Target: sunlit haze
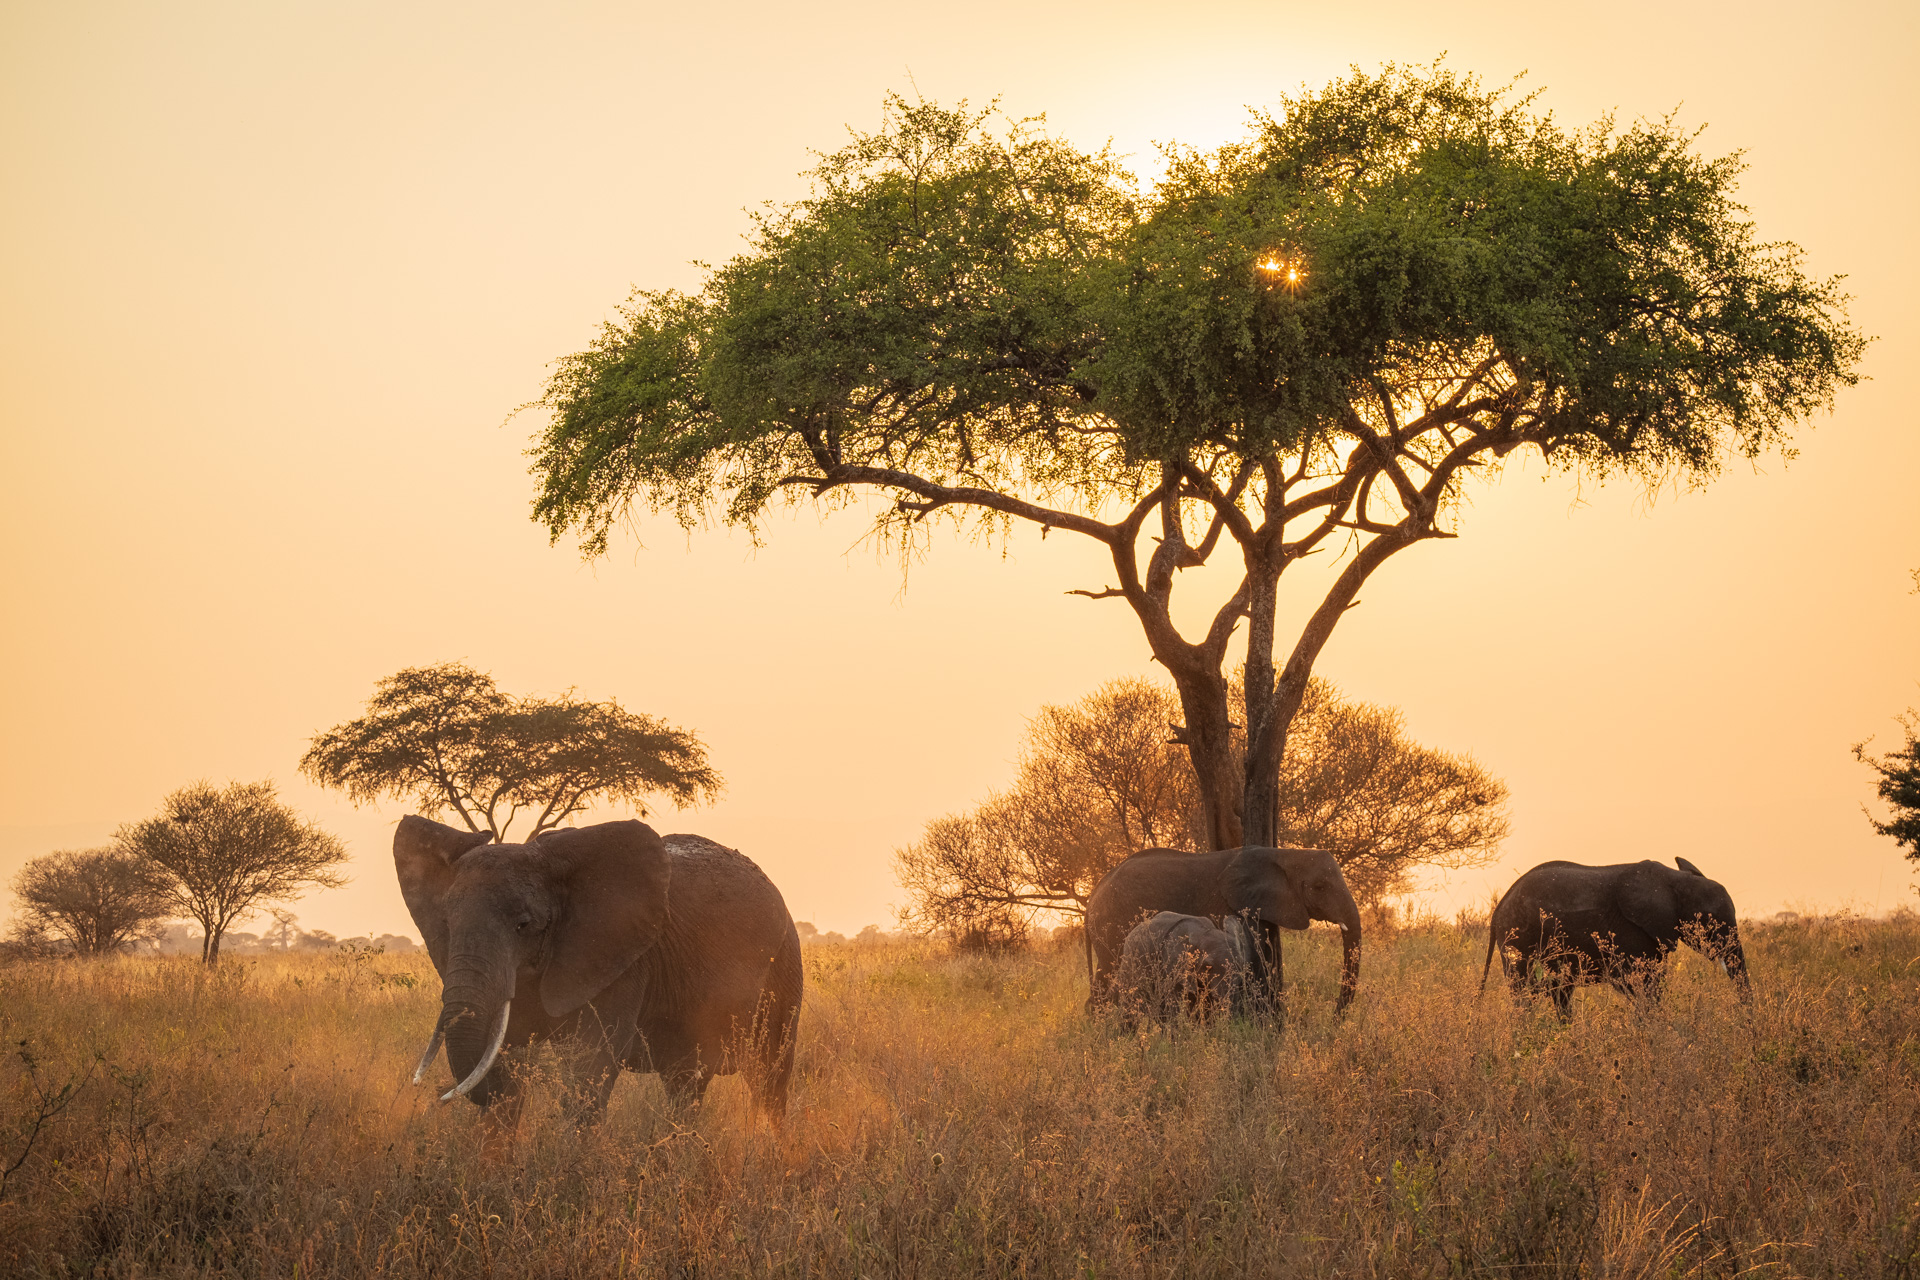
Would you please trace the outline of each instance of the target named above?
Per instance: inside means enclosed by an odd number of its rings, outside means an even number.
[[[1480,902],[1537,861],[1687,857],[1727,886],[1746,915],[1810,908],[1883,912],[1912,901],[1912,869],[1861,814],[1872,780],[1848,749],[1920,701],[1920,432],[1914,431],[1916,7],[1905,3],[1804,6],[1614,5],[1199,5],[972,5],[10,4],[0,19],[0,473],[5,474],[0,878],[48,850],[96,843],[188,781],[274,778],[289,801],[348,842],[352,884],[293,904],[307,928],[413,934],[388,852],[401,805],[356,808],[295,773],[310,736],[359,712],[378,679],[404,667],[463,659],[512,692],[608,697],[701,733],[728,787],[718,804],[651,820],[742,848],[782,887],[794,917],[845,932],[894,922],[891,851],[1008,780],[1026,716],[1122,675],[1159,673],[1125,604],[1066,595],[1111,580],[1100,547],[1068,535],[987,543],[941,533],[907,569],[863,540],[863,515],[797,512],[748,537],[643,517],[593,564],[531,523],[526,456],[550,362],[585,345],[633,287],[689,287],[740,247],[751,207],[801,196],[811,155],[877,123],[886,92],[1001,105],[1152,176],[1160,141],[1213,146],[1242,134],[1250,108],[1386,60],[1448,63],[1498,84],[1522,73],[1563,125],[1675,113],[1708,153],[1745,152],[1741,193],[1763,238],[1797,241],[1813,276],[1846,273],[1870,378],[1797,432],[1798,458],[1739,462],[1700,492],[1580,484],[1527,460],[1470,489],[1457,540],[1417,547],[1375,575],[1317,668],[1349,696],[1402,708],[1415,739],[1475,756],[1512,787],[1513,831],[1498,865],[1431,883],[1436,908]],[[1316,604],[1315,567],[1283,583],[1283,622]],[[1192,572],[1181,591],[1195,619],[1220,599]]]

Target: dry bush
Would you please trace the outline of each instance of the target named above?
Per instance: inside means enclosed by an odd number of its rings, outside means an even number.
[[[1433,918],[1406,922],[1368,951],[1363,994],[1344,1023],[1330,1016],[1339,955],[1332,932],[1288,935],[1289,1014],[1283,1031],[1243,1021],[1125,1033],[1083,1015],[1084,958],[1069,949],[984,958],[917,941],[811,946],[793,1111],[783,1132],[752,1124],[739,1080],[718,1081],[701,1112],[673,1114],[653,1078],[623,1080],[604,1124],[584,1134],[567,1127],[541,1085],[511,1160],[481,1161],[475,1112],[406,1083],[435,1011],[437,987],[423,957],[366,954],[239,959],[212,972],[188,961],[27,962],[0,969],[0,1170],[13,1165],[0,1192],[0,1273],[25,1276],[1333,1276],[1887,1276],[1912,1274],[1919,1229],[1920,920],[1810,920],[1748,927],[1757,998],[1744,1008],[1715,968],[1683,953],[1664,1005],[1639,1009],[1608,989],[1583,989],[1571,1025],[1476,987],[1486,938]]]

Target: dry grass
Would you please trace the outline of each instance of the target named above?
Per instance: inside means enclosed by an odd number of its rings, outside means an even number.
[[[481,1162],[473,1107],[439,1105],[405,1081],[434,1015],[438,989],[423,959],[377,956],[238,961],[209,976],[191,962],[24,964],[0,971],[0,1170],[20,1160],[0,1192],[0,1271],[10,1275],[483,1276],[937,1276],[1910,1275],[1920,1243],[1920,920],[1805,922],[1749,930],[1758,1000],[1745,1010],[1716,970],[1685,956],[1664,1006],[1642,1011],[1604,989],[1578,995],[1571,1027],[1476,990],[1485,934],[1435,922],[1370,938],[1364,994],[1344,1025],[1329,1018],[1338,956],[1325,934],[1289,943],[1293,1016],[1283,1035],[1247,1023],[1128,1036],[1085,1019],[1078,951],[974,960],[915,945],[812,948],[792,1118],[782,1134],[750,1124],[739,1081],[719,1081],[701,1113],[670,1115],[654,1079],[623,1080],[605,1124],[580,1134],[537,1103],[511,1162]],[[34,1119],[78,1085],[26,1148]]]

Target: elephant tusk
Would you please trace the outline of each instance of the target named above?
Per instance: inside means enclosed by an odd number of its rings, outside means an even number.
[[[458,1085],[441,1096],[440,1101],[446,1102],[467,1094],[478,1085],[492,1067],[504,1040],[511,1003],[508,999],[497,1016],[496,1025],[487,1050],[474,1070]]]
[[[446,1020],[446,1015],[443,1011],[437,1022],[428,1046],[419,1060],[412,1077],[412,1082],[416,1085],[421,1083],[425,1073],[436,1057],[444,1041]]]

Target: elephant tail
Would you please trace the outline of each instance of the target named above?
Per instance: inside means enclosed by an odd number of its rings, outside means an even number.
[[[1483,963],[1483,972],[1479,990],[1483,995],[1490,970],[1491,961],[1495,948],[1496,930],[1490,913],[1488,946],[1486,957]]]
[[[1093,952],[1091,940],[1091,927],[1090,912],[1083,912],[1083,940],[1091,998],[1094,974]]]

